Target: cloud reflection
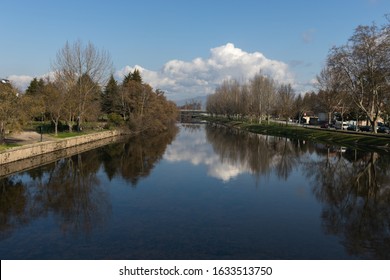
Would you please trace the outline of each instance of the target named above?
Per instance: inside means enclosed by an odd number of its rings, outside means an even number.
[[[212,146],[207,142],[206,131],[205,129],[200,129],[200,125],[187,125],[180,128],[184,131],[179,135],[174,143],[168,147],[164,157],[168,162],[180,162],[185,161],[197,166],[202,164],[207,166],[208,172],[207,171],[208,176],[227,182],[243,173],[249,173],[250,171],[248,167],[237,162],[234,162],[222,159],[221,156],[215,153]]]

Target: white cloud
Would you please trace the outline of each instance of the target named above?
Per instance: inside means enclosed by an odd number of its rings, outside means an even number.
[[[27,89],[34,77],[27,75],[11,75],[6,78],[9,79],[13,86],[23,92]],[[52,71],[41,76],[35,77],[38,79],[45,79],[49,78],[52,79],[54,78],[54,74]]]
[[[13,86],[22,91],[25,91],[33,79],[33,77],[26,75],[11,75],[6,78],[9,79]]]
[[[283,62],[266,58],[262,53],[258,52],[250,53],[236,47],[231,43],[211,49],[209,58],[202,58],[198,57],[191,61],[173,60],[169,61],[158,71],[149,70],[137,65],[133,66],[127,66],[116,72],[116,77],[121,80],[127,74],[137,68],[141,73],[144,81],[148,83],[155,88],[159,88],[167,92],[167,95],[174,100],[212,94],[217,86],[221,84],[223,80],[230,78],[246,81],[251,78],[257,73],[261,72],[272,77],[277,81],[294,84],[293,76],[289,70],[288,65]]]
[[[191,61],[184,61],[175,59],[169,61],[158,71],[149,70],[139,65],[127,66],[115,72],[115,77],[121,81],[125,75],[137,68],[140,71],[144,81],[148,83],[154,88],[158,88],[164,90],[170,99],[175,100],[197,97],[214,93],[216,87],[220,85],[224,80],[231,78],[241,81],[246,81],[252,78],[256,74],[260,72],[271,77],[280,82],[289,83],[296,85],[292,74],[287,63],[266,58],[261,52],[248,52],[236,47],[231,43],[211,49],[208,58],[197,57]],[[23,91],[28,87],[33,77],[24,75],[23,76],[13,75],[7,78],[18,88]],[[50,72],[37,78],[44,78],[50,75]]]

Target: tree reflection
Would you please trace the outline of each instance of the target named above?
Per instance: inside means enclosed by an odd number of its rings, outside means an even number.
[[[278,142],[277,143],[277,149],[274,149],[278,152],[279,156],[279,160],[276,163],[276,169],[278,177],[287,180],[292,170],[296,165],[298,161],[298,156],[300,155],[295,153],[296,149],[286,137],[285,139]]]
[[[213,158],[212,164],[221,162],[239,167],[259,178],[268,176],[273,172],[279,179],[288,181],[296,166],[303,166],[305,175],[309,179],[316,199],[322,203],[323,207],[321,215],[324,232],[340,237],[348,253],[363,258],[390,259],[390,155],[374,152],[366,152],[295,140],[247,133],[236,130],[206,126],[206,137],[216,154],[212,156],[210,145],[203,151],[202,160]],[[0,239],[8,238],[16,228],[28,224],[41,217],[53,216],[64,233],[83,233],[88,234],[105,223],[111,214],[111,205],[101,181],[102,172],[106,174],[108,179],[123,178],[132,186],[137,186],[140,180],[149,175],[177,134],[177,127],[153,137],[136,137],[97,149],[57,161],[34,170],[0,179]],[[197,133],[201,126],[190,125],[182,129]],[[178,154],[183,154],[188,147],[188,142],[183,141],[183,145],[179,147]],[[194,158],[198,150],[192,150],[185,159]],[[199,145],[203,146],[204,135],[201,129],[202,140]]]
[[[357,255],[365,258],[390,259],[390,191],[389,156],[381,156],[375,152],[365,152],[351,151],[344,154],[337,152],[329,148],[326,156],[317,161],[311,161],[306,164],[307,176],[313,179],[313,190],[318,200],[324,203],[324,207],[322,215],[324,229],[328,233],[342,236],[344,246],[351,255]]]
[[[181,127],[188,131],[198,131],[202,129],[203,125],[194,123],[183,123],[182,122]]]
[[[274,171],[280,179],[288,180],[293,169],[299,164],[303,164],[304,171],[311,182],[314,195],[323,205],[322,216],[323,227],[326,233],[340,236],[348,253],[363,258],[390,259],[390,159],[389,155],[376,152],[368,152],[305,142],[296,140],[252,134],[226,128],[218,128],[210,126],[206,128],[207,138],[214,150],[219,156],[221,161],[231,164],[239,164],[258,177],[265,176]]]
[[[26,224],[29,219],[28,215],[26,211],[29,199],[29,195],[21,181],[16,180],[14,177],[9,177],[0,179],[0,240],[1,240],[9,236],[14,228],[20,225]]]
[[[0,240],[11,236],[13,230],[19,226],[27,224],[41,217],[54,215],[56,222],[64,233],[91,233],[97,226],[102,226],[111,214],[111,207],[108,196],[102,187],[99,178],[99,170],[103,169],[110,180],[117,175],[121,176],[135,186],[140,178],[148,176],[155,165],[162,156],[168,144],[171,143],[177,133],[177,128],[171,128],[170,130],[154,137],[134,137],[125,141],[82,153],[68,158],[64,158],[53,163],[16,175],[0,179]]]
[[[61,160],[52,165],[52,169],[44,176],[43,180],[34,180],[37,191],[34,195],[34,206],[31,213],[35,218],[44,215],[50,212],[55,214],[62,230],[65,232],[75,232],[82,231],[88,233],[97,225],[102,223],[110,212],[110,206],[105,192],[100,187],[100,183],[96,175],[101,163],[97,159],[97,154],[93,150],[85,153]]]
[[[176,126],[172,126],[166,131],[154,136],[144,136],[134,137],[125,142],[107,146],[102,148],[100,157],[103,163],[104,169],[110,179],[112,179],[115,175],[119,175],[131,183],[131,185],[135,187],[141,178],[149,176],[151,171],[162,157],[167,147],[174,139],[178,133],[178,129]]]
[[[216,129],[215,127],[209,126],[206,129],[207,140],[211,143],[216,154],[218,154],[222,162],[233,164],[238,164],[242,166],[258,177],[269,175],[272,170],[276,168],[276,173],[280,179],[287,180],[291,172],[298,162],[299,156],[302,152],[301,146],[303,146],[300,141],[293,141],[286,138],[282,138],[244,132],[235,129],[223,128]]]

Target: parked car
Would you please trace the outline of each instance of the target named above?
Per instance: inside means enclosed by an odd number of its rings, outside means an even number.
[[[359,128],[355,125],[349,125],[347,128],[347,130],[354,131],[359,131]]]
[[[390,134],[390,128],[385,126],[380,126],[377,130],[378,133],[383,133]]]
[[[329,124],[327,123],[323,123],[323,125],[322,123],[320,127],[323,128],[329,128]]]
[[[371,132],[372,130],[371,126],[361,126],[359,127],[360,131],[365,132]]]
[[[344,130],[348,128],[348,124],[347,122],[337,121],[335,123],[335,127],[336,129],[340,129]]]
[[[367,132],[372,132],[373,131],[371,126],[361,126],[359,127],[360,131]],[[377,130],[378,132],[378,128],[376,128]]]

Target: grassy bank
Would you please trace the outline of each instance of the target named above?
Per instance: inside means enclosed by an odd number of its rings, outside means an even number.
[[[0,152],[7,149],[16,147],[20,146],[20,145],[13,143],[3,143],[5,144],[0,144]]]
[[[91,131],[87,132],[60,132],[56,135],[54,134],[50,134],[50,136],[55,138],[62,139],[66,138],[79,136],[84,135],[90,133],[94,133],[97,131]]]
[[[241,121],[230,120],[225,118],[212,118],[208,117],[207,121],[227,126],[246,130],[254,133],[285,137],[312,141],[349,147],[373,148],[390,151],[390,136],[381,134],[358,133],[316,128],[281,124],[282,123],[271,123],[253,124]]]

